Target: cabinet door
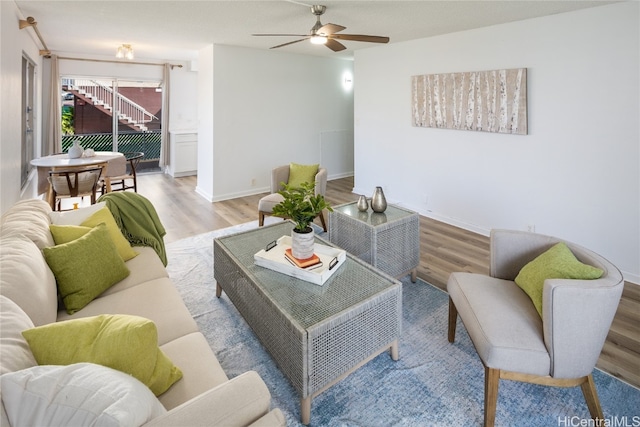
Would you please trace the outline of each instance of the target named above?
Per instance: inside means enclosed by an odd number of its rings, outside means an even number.
[[[197,173],[197,134],[193,134],[177,134],[173,135],[171,147],[171,169],[173,172],[172,176],[182,176],[193,175]]]

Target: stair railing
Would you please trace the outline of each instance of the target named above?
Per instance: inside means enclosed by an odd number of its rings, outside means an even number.
[[[105,110],[112,111],[112,108],[106,100],[113,100],[113,89],[94,80],[82,79],[74,79],[73,82],[69,81],[67,85],[69,89],[74,89],[84,96],[90,99],[93,104],[102,106]],[[146,110],[146,109],[120,93],[117,93],[116,101],[119,113],[118,119],[122,120],[131,125],[139,127],[143,131],[147,131],[146,123],[158,118]]]

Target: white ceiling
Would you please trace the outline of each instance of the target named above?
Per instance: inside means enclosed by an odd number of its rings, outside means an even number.
[[[56,0],[15,0],[25,18],[31,16],[38,22],[37,27],[49,49],[57,54],[90,57],[102,56],[113,57],[118,45],[127,43],[133,46],[137,60],[196,60],[198,50],[209,44],[222,44],[263,49],[297,39],[297,37],[251,37],[252,33],[280,33],[307,34],[316,21],[309,8],[313,4],[324,4],[328,9],[321,18],[322,24],[333,23],[348,27],[342,33],[388,36],[393,43],[571,11],[611,3],[612,1],[547,0],[471,1],[316,1],[283,0],[279,1],[154,1],[150,0],[134,1],[90,0],[78,1]],[[352,58],[354,50],[377,45],[369,43],[345,41],[346,50],[336,53],[325,47],[313,45],[306,41],[277,49],[285,52],[348,58]]]

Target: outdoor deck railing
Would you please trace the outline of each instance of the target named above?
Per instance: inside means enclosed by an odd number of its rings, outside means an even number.
[[[159,160],[160,156],[161,138],[161,131],[157,131],[122,133],[118,133],[118,152],[144,152],[143,161]],[[97,134],[62,135],[62,151],[66,153],[75,140],[78,140],[80,145],[85,149],[89,148],[95,151],[114,151],[113,142],[113,138],[111,133],[95,133]]]

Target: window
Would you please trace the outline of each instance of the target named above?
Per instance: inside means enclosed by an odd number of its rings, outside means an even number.
[[[24,55],[22,61],[22,100],[21,123],[22,127],[21,156],[21,187],[25,186],[32,168],[30,161],[34,158],[35,148],[35,139],[34,134],[35,116],[34,112],[35,98],[35,89],[36,85],[35,78],[36,75],[34,62]]]

